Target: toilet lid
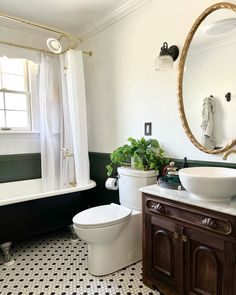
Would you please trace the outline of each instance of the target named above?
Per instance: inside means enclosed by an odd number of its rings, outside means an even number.
[[[73,221],[74,224],[80,227],[87,228],[101,227],[114,224],[122,221],[126,219],[131,215],[132,211],[131,209],[112,203],[111,204],[94,207],[83,211],[74,216]]]

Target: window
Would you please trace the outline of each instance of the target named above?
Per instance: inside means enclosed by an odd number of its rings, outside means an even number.
[[[5,57],[1,57],[0,60],[0,131],[31,131],[31,108],[29,87],[28,74],[28,62],[23,59],[10,59]]]

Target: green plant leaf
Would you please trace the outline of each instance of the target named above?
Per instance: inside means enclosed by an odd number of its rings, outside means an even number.
[[[122,145],[124,146],[119,147],[112,152],[110,156],[111,162],[110,164],[106,166],[108,177],[112,174],[114,164],[115,165],[122,165],[127,163],[131,163],[131,157],[132,159],[132,163],[135,168],[140,169],[148,169],[157,170],[168,163],[170,161],[164,157],[164,151],[161,147],[157,139],[147,139],[147,140],[143,137],[139,139],[135,139],[130,137],[126,140],[130,143]]]
[[[112,176],[111,175],[113,171],[113,166],[112,168],[111,164],[107,165],[106,164],[107,174],[108,176]]]

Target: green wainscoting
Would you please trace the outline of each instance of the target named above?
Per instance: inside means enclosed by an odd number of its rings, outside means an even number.
[[[39,153],[35,154],[29,154],[7,155],[0,155],[0,182],[7,182],[14,181],[37,178],[41,178],[41,157]],[[90,169],[91,179],[95,181],[97,185],[93,192],[92,196],[90,196],[90,206],[94,206],[99,205],[108,204],[112,202],[119,203],[119,191],[113,191],[105,189],[105,184],[107,177],[106,170],[106,166],[110,161],[110,154],[105,153],[89,152],[90,165]],[[203,161],[191,160],[187,160],[188,167],[199,166],[220,166],[225,167],[236,168],[236,163],[218,162]],[[177,167],[181,167],[183,164],[183,159],[172,159],[176,164]]]
[[[103,153],[89,152],[90,164],[90,169],[91,177],[97,184],[96,190],[94,190],[94,196],[92,199],[91,207],[92,206],[110,203],[112,202],[117,203],[119,202],[119,196],[118,191],[110,191],[105,188],[105,182],[107,178],[106,171],[106,165],[110,162],[109,153]],[[188,160],[187,158],[187,163],[189,167],[200,166],[216,166],[223,167],[236,168],[236,163],[212,162],[208,161]],[[184,159],[169,159],[175,161],[177,167],[182,167]]]
[[[34,153],[30,154],[24,154],[4,155],[0,155],[0,183],[7,182],[23,180],[29,179],[40,178],[41,176],[41,158],[40,153]]]
[[[205,161],[197,160],[188,160],[187,158],[187,163],[188,167],[204,166],[213,167],[225,167],[232,168],[236,169],[236,163],[220,162]],[[183,165],[184,160],[178,159],[170,159],[173,160],[175,162],[176,166],[176,167],[181,168]]]
[[[94,191],[94,195],[91,199],[91,206],[101,205],[105,204],[114,203],[118,203],[119,201],[119,195],[118,191],[114,191],[106,189],[105,187],[105,183],[107,178],[106,169],[106,165],[109,164],[110,160],[110,155],[111,154],[90,152],[89,154],[90,164],[90,178],[96,182],[97,184],[96,188]]]

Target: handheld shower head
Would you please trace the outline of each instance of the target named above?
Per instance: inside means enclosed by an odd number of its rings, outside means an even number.
[[[59,54],[62,52],[62,48],[60,43],[57,39],[53,38],[48,38],[47,41],[47,46],[50,51],[54,53]]]

